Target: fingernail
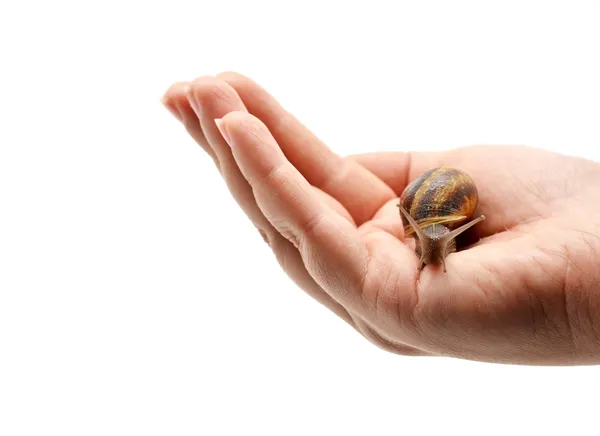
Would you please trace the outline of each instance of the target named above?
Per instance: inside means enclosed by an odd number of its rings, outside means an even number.
[[[173,107],[169,106],[167,106],[168,110],[181,122],[183,122],[183,117],[182,113],[177,106]]]
[[[223,119],[219,118],[214,120],[217,127],[223,137],[227,143],[231,146],[229,134],[228,133],[225,126],[222,124],[222,120]]]
[[[165,108],[169,110],[169,111],[178,121],[182,122],[183,118],[181,113],[177,107],[171,103],[169,102],[167,98],[163,96],[161,99],[161,102]]]
[[[258,230],[265,243],[268,245],[270,245],[269,240],[265,231],[259,228]]]
[[[200,117],[200,107],[195,98],[192,92],[190,92],[188,87],[188,89],[186,92],[186,96],[190,105],[198,117]]]

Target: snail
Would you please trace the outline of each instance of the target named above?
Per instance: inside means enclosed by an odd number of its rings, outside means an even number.
[[[478,205],[478,192],[475,184],[471,177],[460,170],[446,167],[437,167],[427,171],[412,182],[405,188],[400,198],[398,205],[406,236],[413,236],[416,240],[416,253],[419,258],[418,273],[427,265],[442,263],[444,273],[447,273],[445,261],[447,255],[456,251],[456,237],[479,222],[485,220],[484,214],[471,220]]]

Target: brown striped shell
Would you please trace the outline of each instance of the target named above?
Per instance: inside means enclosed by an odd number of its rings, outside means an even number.
[[[478,202],[478,192],[475,184],[469,175],[457,169],[445,167],[439,167],[428,170],[407,186],[400,197],[400,203],[421,228],[434,224],[443,224],[449,231],[470,220],[477,208]],[[406,237],[415,234],[414,230],[405,217],[401,214]]]
[[[471,219],[478,205],[478,193],[474,181],[465,173],[456,169],[444,167],[438,167],[427,171],[407,186],[401,196],[398,204],[406,236],[413,236],[418,240],[414,251],[419,256],[418,269],[419,273],[427,265],[442,263],[443,272],[447,272],[445,258],[457,248],[456,237],[485,219],[484,215]]]

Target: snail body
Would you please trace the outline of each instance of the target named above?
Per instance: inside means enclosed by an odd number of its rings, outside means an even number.
[[[456,250],[456,237],[485,218],[483,215],[471,220],[478,206],[478,192],[475,184],[469,175],[457,169],[445,167],[436,167],[425,172],[406,187],[402,194],[398,205],[406,236],[413,236],[417,240],[416,253],[420,258],[418,270],[421,271],[426,265],[442,263],[444,272],[446,272],[445,257]]]

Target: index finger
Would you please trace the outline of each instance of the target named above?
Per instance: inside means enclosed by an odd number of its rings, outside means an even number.
[[[236,73],[229,72],[218,75],[235,89],[250,113],[260,119],[269,129],[287,159],[303,176],[311,184],[324,191],[339,201],[349,211],[358,226],[370,219],[384,204],[395,196],[393,191],[373,174],[355,162],[337,155],[300,122],[281,106],[273,96],[249,78]]]

